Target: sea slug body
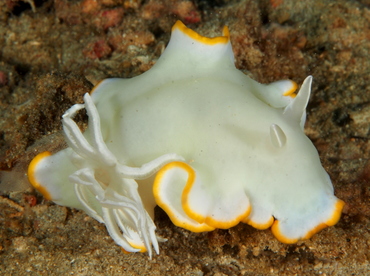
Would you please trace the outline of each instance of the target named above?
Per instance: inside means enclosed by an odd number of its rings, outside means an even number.
[[[84,95],[84,104],[73,105],[63,116],[62,121],[66,139],[69,147],[52,155],[47,152],[39,154],[30,164],[28,174],[31,184],[47,198],[58,204],[81,209],[100,222],[105,224],[109,233],[116,243],[129,252],[147,251],[152,256],[152,246],[158,254],[159,248],[153,218],[154,207],[158,205],[166,212],[174,224],[194,232],[211,231],[217,228],[230,228],[241,222],[247,223],[258,229],[271,228],[277,239],[286,244],[309,238],[324,227],[334,225],[339,219],[344,202],[335,197],[333,187],[329,177],[321,165],[317,151],[303,131],[306,115],[305,110],[310,96],[312,77],[306,77],[298,94],[293,94],[298,85],[288,80],[279,81],[268,85],[260,84],[236,69],[228,29],[224,28],[222,36],[213,38],[202,37],[178,21],[173,27],[170,43],[153,68],[141,75],[130,79],[108,79],[103,81],[89,94]],[[83,134],[72,119],[80,109],[86,109],[89,118],[88,129]]]

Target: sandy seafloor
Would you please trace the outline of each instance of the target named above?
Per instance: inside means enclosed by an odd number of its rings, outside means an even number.
[[[89,0],[79,1],[57,0],[6,0],[0,2],[0,153],[1,185],[0,209],[0,275],[346,275],[370,275],[369,197],[370,193],[370,5],[369,0],[349,1],[300,1],[290,0],[236,1],[122,0]],[[192,233],[173,225],[165,213],[157,207],[155,220],[158,235],[167,238],[167,242],[160,244],[160,255],[155,255],[151,261],[146,254],[124,254],[109,236],[104,226],[80,211],[55,205],[30,187],[25,176],[27,164],[36,153],[46,150],[56,151],[64,147],[60,118],[64,111],[73,104],[82,101],[82,96],[101,80],[108,77],[133,77],[150,69],[168,42],[171,27],[177,19],[181,19],[190,27],[204,36],[220,36],[223,25],[229,26],[237,67],[257,81],[264,83],[289,78],[300,84],[307,75],[314,75],[313,92],[308,107],[308,116],[305,131],[318,149],[323,165],[332,178],[336,196],[347,202],[338,225],[324,229],[309,240],[290,245],[279,243],[268,230],[261,231],[244,224],[225,230],[218,230],[208,233]],[[86,116],[76,117],[82,128],[86,127]]]

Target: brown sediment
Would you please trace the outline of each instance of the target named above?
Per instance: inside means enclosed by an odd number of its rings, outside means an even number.
[[[82,212],[55,205],[27,186],[20,192],[7,192],[0,203],[0,275],[64,275],[69,274],[112,275],[318,275],[370,274],[369,233],[370,216],[369,187],[370,134],[368,121],[370,104],[370,39],[370,10],[364,1],[293,1],[251,0],[187,1],[86,0],[80,1],[57,0],[34,1],[36,12],[32,12],[31,2],[18,0],[0,2],[0,168],[8,186],[21,180],[28,163],[37,153],[47,150],[56,151],[65,146],[61,130],[60,116],[73,104],[82,101],[82,96],[101,80],[108,77],[132,77],[147,71],[155,62],[169,39],[171,27],[178,18],[182,20],[198,33],[211,37],[220,35],[224,24],[229,27],[237,67],[258,81],[264,83],[289,78],[300,84],[307,75],[314,75],[313,92],[309,104],[305,131],[317,147],[324,166],[332,178],[336,196],[346,202],[341,220],[334,226],[326,228],[309,240],[290,245],[279,243],[268,230],[262,232],[243,223],[227,230],[216,230],[210,233],[192,233],[173,225],[163,211],[156,209],[157,234],[169,240],[160,244],[160,254],[150,261],[146,254],[124,254],[108,235],[104,226]],[[82,114],[75,119],[85,128],[86,117]],[[38,204],[31,206],[26,199],[35,195]]]

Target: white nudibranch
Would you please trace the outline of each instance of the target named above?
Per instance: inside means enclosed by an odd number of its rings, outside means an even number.
[[[266,85],[258,83],[235,68],[234,59],[227,27],[223,29],[223,36],[212,38],[202,37],[178,21],[173,27],[170,43],[155,65],[147,72],[131,79],[106,79],[93,90],[92,96],[86,93],[83,104],[75,104],[63,115],[62,124],[69,147],[53,155],[48,152],[40,153],[31,162],[28,171],[29,180],[46,198],[58,204],[83,210],[89,215],[105,225],[109,233],[116,243],[128,252],[147,252],[152,257],[152,248],[159,254],[158,240],[164,240],[156,236],[153,218],[154,208],[157,204],[166,212],[175,225],[196,232],[230,228],[241,222],[247,223],[258,229],[272,228],[273,233],[280,242],[293,243],[308,238],[325,227],[334,225],[339,220],[344,202],[335,197],[330,178],[321,165],[317,151],[303,131],[306,116],[305,111],[310,96],[312,76],[305,80],[298,94],[293,94],[297,86],[293,81],[285,80]],[[89,118],[87,132],[81,133],[73,118],[80,109],[86,109]]]

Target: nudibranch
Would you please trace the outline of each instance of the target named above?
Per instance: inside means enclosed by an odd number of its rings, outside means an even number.
[[[162,238],[156,236],[153,220],[153,209],[157,204],[166,212],[174,224],[194,232],[211,231],[217,228],[227,229],[241,222],[247,223],[258,229],[270,228],[278,240],[284,243],[292,243],[309,238],[324,227],[334,225],[339,220],[344,202],[334,196],[333,186],[328,175],[320,163],[318,152],[303,131],[306,116],[305,111],[310,96],[312,77],[307,77],[297,94],[293,93],[298,85],[289,80],[278,81],[268,85],[260,84],[236,69],[228,29],[224,27],[222,36],[211,38],[201,36],[178,21],[173,27],[170,41],[164,52],[153,67],[142,75],[129,79],[105,79],[91,93],[84,96],[84,104],[75,104],[63,114],[62,122],[65,135],[69,147],[52,155],[48,151],[37,155],[30,164],[28,174],[30,182],[48,199],[58,204],[81,209],[101,223],[105,223],[107,230],[116,243],[128,252],[147,252],[152,256],[152,246],[158,254],[158,243]],[[76,113],[85,108],[89,117],[87,130],[82,134],[73,119]]]

